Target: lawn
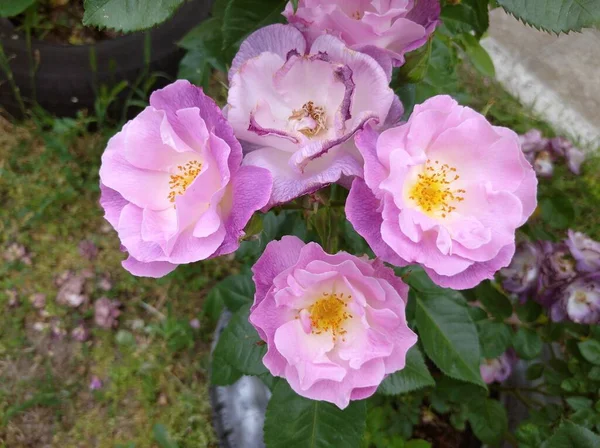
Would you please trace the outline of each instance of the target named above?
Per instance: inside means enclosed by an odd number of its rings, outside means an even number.
[[[17,124],[0,118],[0,256],[4,260],[0,268],[0,415],[0,447],[169,447],[170,438],[181,447],[218,446],[212,429],[207,380],[208,358],[213,323],[202,315],[203,298],[216,281],[239,268],[232,256],[178,268],[175,272],[160,280],[135,278],[119,266],[123,257],[115,231],[105,222],[99,204],[98,171],[105,142],[117,127],[103,125],[89,132],[92,117],[54,119],[37,112],[32,118]],[[485,113],[492,122],[524,132],[535,126],[551,136],[555,132],[488,79],[483,79],[470,67],[464,64],[460,69],[461,100]],[[600,240],[600,218],[595,210],[600,199],[600,184],[597,176],[600,160],[596,155],[584,164],[582,176],[573,175],[560,165],[551,180],[542,180],[540,189],[559,188],[571,198],[578,218],[576,228]],[[103,328],[94,319],[95,302],[102,298],[120,301],[120,314],[109,328]],[[394,417],[389,405],[369,415],[369,440],[375,445],[378,425],[385,419]]]

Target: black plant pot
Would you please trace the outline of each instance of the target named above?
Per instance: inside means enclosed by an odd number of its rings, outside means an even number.
[[[0,44],[9,60],[14,80],[27,106],[33,105],[35,99],[39,105],[48,111],[59,116],[73,116],[79,110],[93,108],[99,86],[105,85],[111,87],[125,80],[132,86],[146,68],[145,53],[149,39],[148,72],[160,72],[171,78],[176,77],[179,62],[184,53],[176,44],[187,32],[207,17],[213,0],[193,0],[183,5],[171,19],[146,33],[142,32],[122,36],[90,45],[75,46],[56,44],[33,40],[30,54],[24,35],[18,32],[9,20],[0,18]],[[19,104],[4,73],[0,69],[0,106],[14,116],[21,116]],[[160,79],[155,88],[168,84],[168,79]],[[36,69],[34,79],[32,83],[32,62]],[[96,67],[92,68],[94,58]]]
[[[221,448],[264,448],[263,433],[263,427],[268,401],[271,395],[269,390],[258,377],[244,376],[231,386],[210,386],[210,399],[213,412],[213,424],[218,437]],[[221,333],[231,318],[231,312],[224,311],[218,322],[213,343],[213,350]]]

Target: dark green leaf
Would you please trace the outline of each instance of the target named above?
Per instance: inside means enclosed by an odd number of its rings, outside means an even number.
[[[498,322],[487,320],[477,322],[477,326],[482,356],[487,359],[491,359],[496,358],[503,354],[509,347],[511,340],[511,331],[508,325]]]
[[[296,394],[289,386],[286,381],[279,381],[274,387],[272,396],[268,404],[264,426],[264,434],[265,444],[270,448],[332,448],[341,447],[348,448],[359,447],[362,439],[366,424],[366,404],[364,400],[351,402],[349,406],[343,410],[328,402],[309,400]]]
[[[537,28],[556,33],[572,31],[578,31],[583,28],[597,26],[600,22],[600,0],[497,0],[499,4],[507,11],[525,23]]]
[[[493,62],[487,51],[483,48],[475,37],[469,34],[462,34],[459,40],[473,65],[482,75],[492,78],[495,76],[495,70]]]
[[[230,382],[239,373],[247,375],[261,375],[268,371],[261,361],[266,352],[266,346],[248,320],[250,304],[246,304],[237,310],[233,315],[227,326],[220,335],[218,342],[213,353],[213,361],[211,375],[212,384],[222,385],[231,384]],[[217,376],[225,373],[229,373],[226,379]]]
[[[429,38],[427,44],[405,55],[405,62],[395,74],[392,86],[395,90],[397,86],[408,83],[418,83],[425,77],[428,68],[432,50],[433,38]]]
[[[223,358],[222,354],[215,352],[211,358],[211,383],[214,385],[225,386],[233,384],[239,380],[244,375],[240,371],[234,368],[227,360]]]
[[[488,0],[463,0],[455,5],[446,5],[442,10],[441,17],[444,24],[452,34],[458,34],[474,32],[476,37],[480,38],[487,30],[489,26]]]
[[[12,17],[17,15],[21,13],[36,2],[36,0],[0,0],[0,17]]]
[[[464,299],[458,292],[447,289],[435,288],[434,289],[422,290],[417,291],[417,302],[416,317],[419,334],[426,353],[438,367],[448,376],[480,385],[485,388],[479,371],[480,355],[480,350],[477,330],[469,315]]]
[[[202,315],[206,317],[211,323],[215,324],[218,320],[225,306],[221,293],[214,287],[209,293],[204,301],[202,308]]]
[[[533,322],[538,319],[541,314],[543,310],[540,304],[531,300],[529,300],[524,304],[516,307],[516,311],[517,315],[521,321],[528,322]]]
[[[557,189],[552,189],[547,196],[540,200],[541,214],[543,220],[551,226],[557,229],[566,229],[572,224],[575,218],[575,212],[573,205],[572,198]]]
[[[218,301],[220,298],[230,311],[234,312],[244,305],[252,302],[255,292],[255,288],[251,272],[248,271],[241,274],[229,276],[217,284],[210,292],[207,298],[210,301]],[[218,298],[213,297],[218,295]]]
[[[440,94],[455,94],[458,90],[458,78],[456,68],[458,61],[457,55],[451,43],[435,33],[432,45],[432,51],[428,70],[424,79],[416,85],[415,94],[415,103],[418,104],[431,97]]]
[[[435,382],[429,372],[422,355],[417,346],[413,346],[407,354],[405,368],[388,376],[381,384],[377,391],[386,395],[396,395],[409,392],[426,387],[435,386]]]
[[[501,292],[489,281],[486,281],[479,284],[475,289],[475,294],[478,300],[482,303],[486,310],[496,318],[501,320],[509,318],[513,312],[513,308],[511,303],[507,296]]]
[[[542,446],[544,448],[565,448],[569,447],[584,448],[596,448],[600,446],[600,437],[584,427],[580,426],[566,420],[556,431],[551,438],[546,441]]]
[[[468,417],[471,427],[478,439],[485,443],[494,445],[499,444],[502,440],[504,435],[508,428],[508,420],[504,406],[498,401],[490,399],[482,401],[474,401],[469,404]]]
[[[218,18],[213,17],[203,22],[185,35],[186,36],[177,44],[188,51],[180,63],[179,70],[179,78],[187,79],[191,82],[203,86],[207,89],[212,69],[226,71],[226,64],[230,62],[224,58],[224,54],[221,50],[222,45],[221,22]]]
[[[569,405],[574,411],[578,411],[584,409],[591,409],[593,402],[591,399],[585,397],[577,396],[572,397],[565,398]]]
[[[542,342],[540,337],[535,331],[522,327],[520,327],[514,337],[513,342],[514,347],[519,357],[526,360],[534,359],[540,355],[542,347]]]
[[[541,377],[543,373],[544,369],[544,365],[540,363],[536,363],[531,365],[527,368],[526,375],[527,380],[532,381],[533,381]]]
[[[594,381],[600,381],[600,367],[596,366],[590,370],[590,371],[588,375],[589,379],[593,380]]]
[[[404,444],[404,448],[430,448],[432,447],[431,443],[425,440],[419,439],[414,439],[409,441]]]
[[[222,25],[223,43],[223,50],[228,53],[237,48],[243,39],[252,32],[267,25],[283,21],[282,13],[288,0],[227,0],[227,5],[224,12]]]
[[[153,428],[153,432],[155,440],[160,448],[179,448],[176,442],[172,440],[168,433],[167,429],[161,424],[155,424]]]
[[[582,355],[585,359],[591,363],[596,365],[600,365],[600,342],[595,340],[586,340],[578,344],[579,349]]]
[[[83,24],[87,26],[95,26],[101,28],[108,28],[124,32],[128,32],[137,31],[149,28],[166,20],[171,17],[178,8],[183,4],[185,0],[85,0],[84,7],[85,11],[83,19]]]

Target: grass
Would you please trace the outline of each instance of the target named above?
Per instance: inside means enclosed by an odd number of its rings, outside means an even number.
[[[154,429],[164,427],[180,447],[217,446],[211,425],[207,391],[208,344],[212,329],[206,321],[198,331],[189,325],[190,319],[199,318],[203,295],[216,280],[239,268],[226,258],[178,268],[174,273],[160,280],[134,278],[121,268],[122,255],[115,232],[108,226],[98,205],[98,172],[100,156],[112,129],[92,133],[85,131],[89,120],[83,115],[75,119],[35,119],[17,125],[0,120],[0,239],[0,257],[4,258],[0,271],[0,409],[0,447],[152,447],[158,444]],[[535,126],[550,136],[554,131],[503,91],[496,83],[483,79],[466,65],[460,68],[461,85],[469,105],[485,113],[492,122],[523,132]],[[579,216],[574,226],[600,240],[600,216],[594,212],[600,199],[600,185],[597,178],[600,162],[597,156],[585,164],[583,176],[576,177],[560,166],[551,181],[541,181],[541,192],[551,185],[569,194]],[[93,302],[104,295],[123,304],[118,329],[108,331],[93,324]],[[69,276],[83,276],[85,302],[76,309],[57,302],[60,281]],[[81,323],[92,330],[89,340],[77,343],[69,333]],[[98,253],[92,260],[78,248],[82,241],[92,242]],[[36,309],[29,299],[35,294],[45,294],[46,305]],[[100,390],[91,391],[88,384],[94,375],[104,383]]]

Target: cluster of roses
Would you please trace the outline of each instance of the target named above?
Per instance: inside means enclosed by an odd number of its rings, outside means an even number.
[[[520,244],[510,266],[500,271],[504,279],[504,288],[524,300],[532,298],[550,310],[550,317],[555,321],[570,320],[577,323],[588,324],[600,324],[600,242],[594,241],[582,233],[569,230],[567,239],[563,242],[555,243],[544,241],[534,243],[526,242]]]
[[[537,175],[541,177],[551,177],[554,171],[554,165],[557,160],[564,160],[572,173],[579,175],[581,165],[585,160],[585,154],[577,148],[567,139],[563,137],[545,138],[540,130],[536,129],[531,129],[520,137],[523,151],[527,160],[532,164]]]
[[[393,68],[404,63],[404,53],[425,44],[439,21],[439,0],[343,1],[301,0],[295,12],[290,2],[284,12],[291,25],[272,25],[258,30],[243,42],[230,68],[228,101],[223,111],[198,88],[182,80],[152,94],[149,107],[111,139],[101,161],[101,202],[129,257],[122,264],[134,275],[161,277],[179,265],[234,252],[254,211],[265,211],[336,182],[351,189],[345,206],[347,218],[379,257],[374,260],[345,253],[327,254],[319,245],[288,236],[270,243],[253,268],[256,295],[249,319],[269,348],[263,362],[273,375],[285,377],[297,394],[347,407],[349,401],[370,396],[387,375],[404,368],[406,353],[418,338],[407,325],[405,316],[408,288],[383,262],[400,266],[418,262],[438,285],[460,289],[471,288],[509,264],[515,250],[515,230],[526,221],[536,207],[536,176],[522,153],[518,136],[509,129],[493,126],[481,115],[446,96],[437,96],[416,107],[407,123],[399,123],[404,107],[389,85]]]

